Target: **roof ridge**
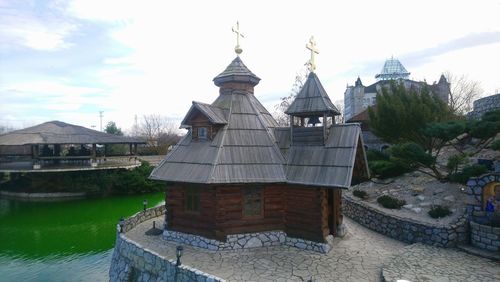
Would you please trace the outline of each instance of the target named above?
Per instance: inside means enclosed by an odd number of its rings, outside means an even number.
[[[228,120],[228,124],[224,125],[224,126],[221,130],[222,135],[220,141],[219,145],[217,146],[217,150],[216,154],[212,163],[212,168],[209,174],[208,175],[207,183],[212,183],[212,179],[214,178],[214,173],[219,161],[222,147],[223,147],[225,136],[226,138],[227,131],[229,124],[229,120]],[[230,104],[229,108],[228,119],[230,118],[232,113],[234,96],[231,96]]]
[[[286,162],[286,161],[279,148],[277,145],[277,141],[274,135],[275,134],[271,134],[270,129],[264,121],[263,121],[261,116],[262,114],[256,106],[255,106],[253,101],[248,97],[245,97],[248,99],[253,110],[257,112],[257,118],[261,124],[265,129],[267,134],[271,140],[272,146],[275,152],[279,157],[281,162],[282,162],[281,166],[282,165],[283,173],[286,181],[286,172],[283,166]]]

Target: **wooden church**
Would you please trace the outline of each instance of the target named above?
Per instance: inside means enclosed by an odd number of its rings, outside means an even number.
[[[286,112],[290,117],[290,127],[279,127],[276,121],[255,96],[254,89],[261,79],[246,67],[238,55],[223,72],[212,80],[219,89],[219,96],[210,104],[194,102],[182,122],[181,127],[189,130],[186,135],[154,170],[149,178],[167,182],[165,230],[213,240],[224,243],[231,235],[276,231],[284,232],[288,237],[314,242],[324,243],[329,235],[336,236],[342,223],[341,200],[341,190],[349,187],[353,181],[368,177],[367,163],[360,133],[360,127],[356,124],[335,124],[335,117],[339,112],[330,100],[314,71],[314,43],[311,37],[311,44],[306,45],[311,49],[310,73],[302,89]]]

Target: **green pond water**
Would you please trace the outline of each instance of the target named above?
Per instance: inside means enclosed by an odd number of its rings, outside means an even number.
[[[120,217],[126,217],[134,214],[143,208],[142,203],[144,199],[148,199],[149,207],[161,204],[164,198],[163,193],[155,193],[146,195],[114,197],[43,202],[37,202],[0,198],[0,281],[108,281],[108,272],[116,236],[116,225]]]

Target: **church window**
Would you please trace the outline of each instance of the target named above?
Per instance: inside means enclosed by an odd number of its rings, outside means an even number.
[[[198,138],[201,139],[207,139],[207,128],[205,127],[199,127],[198,130]]]
[[[246,188],[243,188],[243,216],[246,217],[257,217],[262,215],[262,188],[258,187],[250,187]]]

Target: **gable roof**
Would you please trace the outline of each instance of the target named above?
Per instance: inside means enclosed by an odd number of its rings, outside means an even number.
[[[341,125],[333,125],[330,129],[325,145],[317,146],[288,146],[288,150],[286,168],[287,183],[317,186],[337,187],[346,188],[350,187],[358,145],[358,142],[362,142],[361,131],[359,124],[343,124]]]
[[[146,143],[139,139],[121,136],[106,133],[86,128],[81,126],[69,124],[59,121],[51,121],[34,126],[0,135],[0,145],[24,145],[47,144],[114,144],[137,143]]]
[[[321,115],[324,113],[331,113],[329,114],[339,115],[340,113],[336,107],[332,103],[317,76],[314,72],[310,72],[308,77],[305,83],[296,97],[285,112],[286,114],[298,116],[307,116],[313,114]]]
[[[227,124],[227,119],[226,121],[224,110],[218,107],[215,107],[208,104],[193,101],[191,107],[185,117],[181,123],[181,128],[185,128],[189,127],[190,123],[190,118],[197,110],[209,119],[210,122],[214,124]]]

